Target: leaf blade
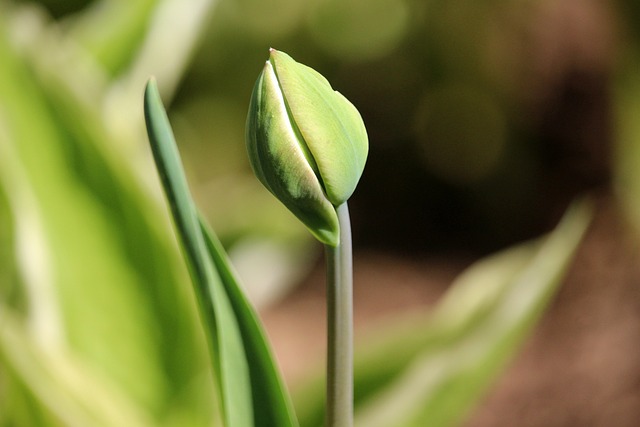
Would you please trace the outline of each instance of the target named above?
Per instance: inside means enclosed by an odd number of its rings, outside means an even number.
[[[218,381],[218,388],[223,398],[226,414],[225,419],[229,427],[253,426],[258,427],[296,427],[297,423],[290,399],[276,366],[267,340],[257,315],[243,293],[221,244],[198,215],[189,191],[170,126],[160,100],[155,81],[150,80],[145,96],[145,110],[151,143],[158,168],[190,268],[200,303],[204,308],[207,327],[213,336],[214,367]],[[239,381],[244,382],[242,400],[243,409],[238,409],[236,402],[240,397],[233,399],[224,399],[225,395],[229,395],[228,388]],[[240,357],[246,369],[241,378],[227,376]],[[233,340],[236,356],[225,354],[225,342],[215,334],[221,334]],[[216,292],[209,291],[212,283]],[[243,419],[236,413],[241,410]],[[237,414],[233,420],[231,414]],[[230,326],[234,333],[229,333]],[[252,396],[246,395],[247,390]]]
[[[510,279],[506,278],[509,284],[497,305],[451,344],[440,346],[422,353],[399,377],[393,384],[363,406],[355,426],[379,427],[389,425],[416,427],[427,424],[433,427],[445,427],[457,425],[469,411],[484,390],[512,356],[529,332],[556,291],[587,229],[591,216],[587,201],[582,201],[571,207],[561,222],[540,247],[521,273]]]
[[[251,377],[256,427],[287,426],[293,427],[298,425],[290,398],[273,358],[273,354],[258,316],[243,292],[220,241],[208,228],[201,219],[201,226],[206,239],[208,250],[221,277],[239,323],[249,362]]]
[[[210,349],[217,387],[221,403],[222,417],[228,427],[251,426],[253,416],[248,365],[237,323],[227,295],[208,253],[200,226],[196,209],[191,196],[170,125],[159,94],[155,79],[150,79],[145,91],[145,116],[150,143],[154,157],[191,275]]]

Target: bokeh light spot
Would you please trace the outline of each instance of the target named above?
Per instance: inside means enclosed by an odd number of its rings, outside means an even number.
[[[467,185],[483,179],[494,171],[500,162],[506,143],[506,127],[504,114],[495,102],[487,95],[474,88],[458,84],[453,84],[441,88],[429,94],[417,114],[416,123],[419,145],[425,164],[431,172],[450,183],[458,185]]]
[[[408,28],[409,15],[409,9],[403,0],[324,0],[319,2],[310,17],[309,24],[309,29],[313,38],[319,46],[334,56],[350,61],[369,60],[383,57],[395,48],[402,40]]]

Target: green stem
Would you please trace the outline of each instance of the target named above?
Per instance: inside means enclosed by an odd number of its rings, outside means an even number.
[[[351,229],[347,202],[336,208],[340,227],[340,241],[337,247],[326,245],[327,273],[327,382],[326,427],[351,427],[353,423],[353,295]]]

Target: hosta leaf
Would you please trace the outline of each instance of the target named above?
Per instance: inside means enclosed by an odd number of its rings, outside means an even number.
[[[32,70],[21,53],[10,43],[6,25],[0,25],[0,60],[3,70],[0,76],[0,183],[6,195],[15,230],[11,231],[15,244],[16,261],[31,325],[44,325],[42,334],[46,340],[67,344],[76,357],[108,377],[132,400],[149,412],[158,411],[170,386],[165,381],[165,371],[154,335],[149,333],[149,326],[154,324],[152,311],[146,303],[146,296],[137,291],[139,276],[120,246],[120,230],[95,196],[73,172],[69,153],[71,144],[65,128],[51,116],[51,108],[39,85],[34,81]],[[0,16],[1,24],[5,23],[5,16]],[[46,309],[42,310],[42,301],[46,302]]]
[[[88,426],[101,427],[127,426],[138,427],[152,426],[150,419],[122,395],[118,395],[117,391],[99,382],[90,370],[61,347],[48,348],[34,341],[31,335],[4,306],[0,306],[0,363],[4,366],[3,379],[16,382],[12,391],[18,391],[19,396],[12,394],[6,397],[15,405],[23,405],[23,409],[13,407],[7,408],[15,413],[14,422],[22,422],[26,425],[80,427]]]
[[[113,93],[107,94],[107,77],[94,67],[86,67],[87,52],[68,40],[73,30],[42,17],[34,7],[1,4],[0,22],[0,194],[8,199],[0,212],[0,265],[0,288],[7,303],[30,314],[23,322],[51,341],[61,340],[70,347],[69,356],[96,369],[154,419],[154,425],[211,426],[212,405],[202,399],[211,395],[212,386],[206,375],[206,350],[197,322],[194,301],[188,286],[174,286],[187,277],[164,219],[157,216],[157,204],[141,181],[150,175],[134,154],[142,115],[127,114],[123,100],[116,102],[120,119],[114,125],[105,118],[105,102],[114,107]],[[0,381],[10,396],[19,395],[18,389],[30,390],[17,373],[10,384]],[[188,53],[180,61],[172,62],[172,77],[177,80]],[[16,422],[6,410],[6,400],[0,395],[0,418]],[[119,10],[142,18],[139,2],[131,10]],[[137,23],[140,40],[144,36],[147,21]],[[28,411],[36,414],[39,403],[32,399]],[[194,41],[187,34],[176,37],[187,44]],[[71,19],[92,19],[83,11]],[[119,46],[120,52],[130,56],[129,48]],[[16,425],[47,425],[39,422]],[[126,86],[118,82],[119,93]],[[141,80],[138,76],[137,102]],[[29,36],[24,37],[25,21]],[[0,361],[0,376],[5,371]],[[129,74],[141,74],[133,69]]]

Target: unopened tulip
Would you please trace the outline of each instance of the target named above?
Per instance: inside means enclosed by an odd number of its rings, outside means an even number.
[[[354,106],[342,95],[333,89],[325,78],[314,70],[295,61],[285,53],[271,49],[269,58],[254,87],[247,120],[246,139],[250,162],[257,177],[287,208],[299,218],[320,241],[334,247],[339,244],[339,226],[335,208],[347,201],[354,191],[363,171],[368,151],[368,139],[362,118]]]

